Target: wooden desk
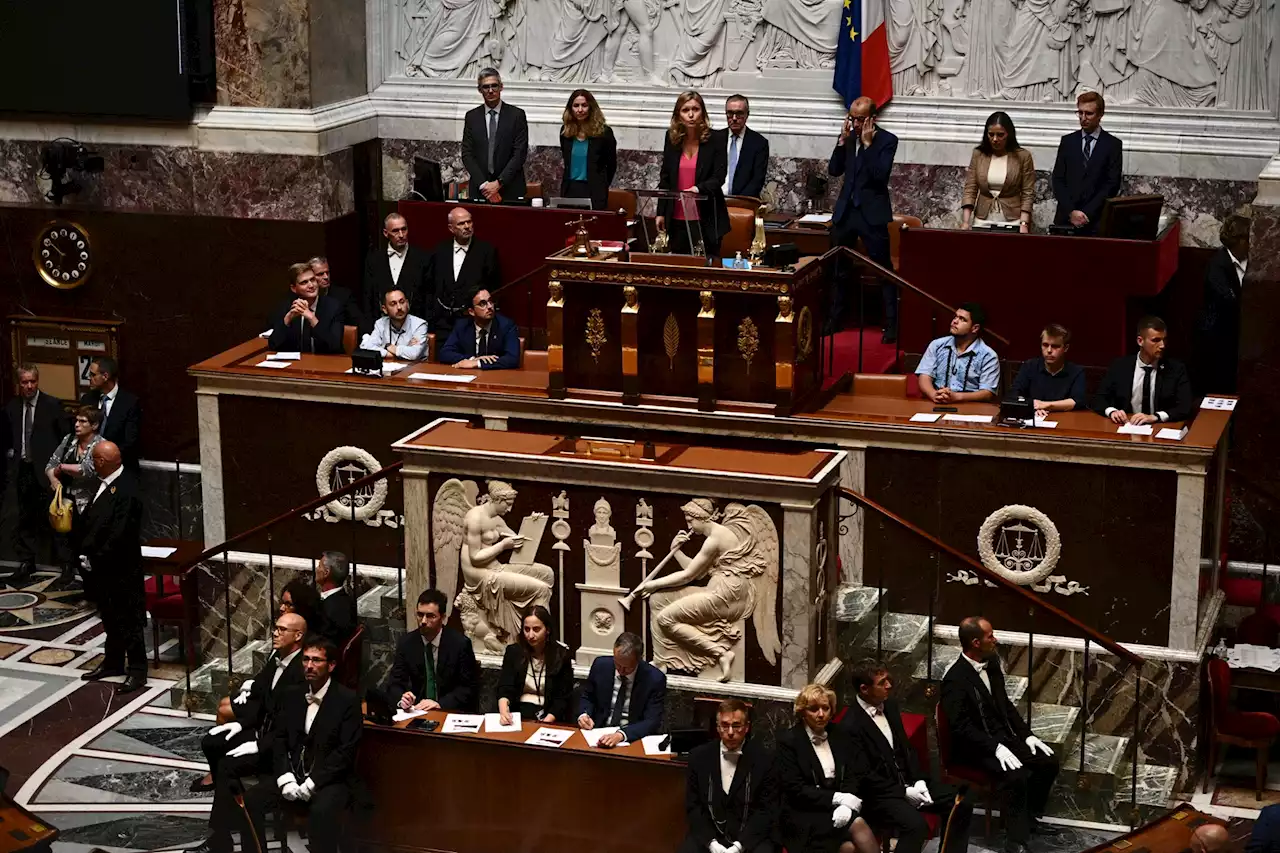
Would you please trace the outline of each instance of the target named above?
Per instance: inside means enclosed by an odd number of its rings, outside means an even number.
[[[685,832],[684,803],[685,766],[665,756],[645,756],[639,743],[611,750],[591,749],[578,733],[557,750],[523,743],[540,725],[526,722],[519,733],[438,734],[405,729],[407,721],[392,728],[367,724],[357,757],[357,775],[364,780],[377,804],[367,821],[358,821],[353,833],[360,850],[451,851],[458,853],[564,853],[568,851],[604,851],[608,853],[648,853],[677,850]],[[435,711],[427,716],[442,723],[446,715]]]
[[[1185,803],[1168,813],[1147,824],[1110,841],[1092,847],[1082,853],[1181,853],[1189,849],[1191,835],[1196,828],[1211,823],[1226,826],[1226,822],[1196,809]]]

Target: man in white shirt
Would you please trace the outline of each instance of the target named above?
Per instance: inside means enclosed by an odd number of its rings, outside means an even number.
[[[600,727],[616,727],[617,731],[604,735],[598,745],[608,748],[624,742],[634,742],[661,731],[666,689],[666,675],[643,659],[643,640],[633,632],[624,632],[616,639],[612,657],[598,657],[593,663],[582,691],[578,724],[584,731]]]
[[[478,710],[480,687],[480,672],[470,640],[459,632],[446,626],[447,598],[439,589],[427,589],[420,594],[416,607],[418,631],[407,634],[398,642],[385,691],[389,702],[404,710],[415,709],[425,711],[438,710],[474,713]]]
[[[450,211],[447,218],[450,237],[437,244],[430,254],[424,282],[429,291],[420,299],[410,293],[412,304],[419,315],[427,319],[429,327],[440,336],[448,335],[457,321],[465,316],[473,293],[481,289],[496,291],[502,284],[498,255],[495,246],[476,236],[472,212],[459,205]]]
[[[372,331],[363,337],[360,344],[361,349],[378,351],[384,358],[408,362],[418,361],[425,357],[428,329],[426,321],[419,317],[409,314],[409,303],[403,291],[395,289],[387,292],[383,300],[383,316],[376,321]]]
[[[1234,212],[1225,219],[1220,230],[1221,247],[1210,260],[1205,271],[1202,305],[1196,326],[1194,356],[1191,362],[1193,389],[1196,394],[1234,394],[1237,388],[1242,291],[1250,254],[1251,218]]]
[[[749,708],[740,699],[726,699],[720,703],[717,713],[716,740],[697,747],[690,754],[687,773],[686,798],[686,817],[688,832],[679,853],[770,853],[775,849],[771,839],[778,801],[772,754],[748,741],[750,730]]]
[[[749,112],[749,102],[745,95],[735,94],[727,98],[725,106],[726,129],[717,133],[717,143],[724,147],[728,166],[722,190],[724,194],[759,198],[765,186],[769,154],[769,144],[764,136],[747,127]]]
[[[1139,321],[1137,328],[1138,353],[1118,358],[1109,366],[1098,391],[1095,409],[1116,424],[1142,426],[1171,421],[1185,421],[1194,414],[1190,381],[1186,367],[1179,361],[1166,357],[1167,326],[1160,317],[1146,316]]]
[[[384,220],[383,236],[386,240],[386,246],[373,246],[366,258],[362,284],[362,304],[365,316],[371,320],[380,316],[384,294],[398,287],[410,300],[410,310],[423,318],[429,316],[427,271],[428,261],[427,252],[409,242],[409,224],[401,213],[390,213]]]
[[[315,573],[316,590],[320,592],[322,624],[312,627],[312,631],[326,637],[341,648],[354,632],[356,627],[356,620],[354,600],[345,588],[350,569],[349,560],[343,552],[332,550],[323,552],[316,564]]]
[[[944,675],[941,691],[942,710],[950,733],[951,754],[946,758],[948,765],[975,768],[994,778],[1007,793],[1005,853],[1026,853],[1030,834],[1053,835],[1057,830],[1040,822],[1059,766],[1052,749],[1033,733],[1008,697],[992,625],[985,618],[974,616],[961,621],[958,632],[963,653]]]
[[[102,414],[102,422],[98,430],[102,437],[117,444],[121,451],[126,469],[136,474],[140,467],[139,447],[140,439],[140,405],[138,396],[119,386],[119,363],[109,356],[97,356],[91,360],[88,369],[88,377],[91,390],[82,395],[81,404],[99,408]]]

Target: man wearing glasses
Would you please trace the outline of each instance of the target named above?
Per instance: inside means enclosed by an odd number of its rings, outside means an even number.
[[[458,320],[440,352],[439,359],[442,364],[449,364],[460,369],[513,369],[520,365],[520,347],[517,329],[514,321],[498,314],[490,293],[486,288],[473,292],[467,318]]]
[[[1120,139],[1102,129],[1100,123],[1105,111],[1105,101],[1098,92],[1084,92],[1077,99],[1077,115],[1081,130],[1064,135],[1061,139],[1052,174],[1052,185],[1057,204],[1055,225],[1073,227],[1078,235],[1095,235],[1105,199],[1120,195],[1122,176],[1122,144]]]
[[[722,188],[724,194],[759,198],[765,185],[769,151],[768,141],[763,135],[747,127],[749,104],[747,97],[736,93],[726,100],[725,111],[727,128],[719,132],[719,142],[726,150],[728,166],[726,180]]]
[[[717,713],[717,740],[697,747],[690,754],[687,773],[686,800],[687,833],[679,853],[771,853],[774,849],[771,839],[778,798],[771,754],[754,743],[746,743],[750,728],[747,705],[739,699],[730,698],[720,702]]]
[[[503,102],[501,95],[503,86],[499,71],[490,67],[482,70],[478,77],[478,88],[484,104],[471,110],[465,116],[462,143],[462,164],[470,176],[470,196],[475,200],[481,198],[492,203],[522,199],[526,192],[524,167],[528,152],[528,126],[524,110]]]

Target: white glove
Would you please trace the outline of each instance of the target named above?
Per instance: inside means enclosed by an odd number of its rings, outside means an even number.
[[[832,799],[833,805],[846,807],[855,812],[860,812],[863,801],[855,795],[850,793],[839,792],[834,794]]]
[[[833,828],[842,828],[848,825],[853,819],[853,812],[848,806],[840,805],[834,811],[832,817]]]
[[[87,570],[91,570],[91,565],[89,556],[81,555],[79,558],[81,568]]]
[[[717,840],[712,840],[708,846],[709,853],[728,853],[728,849]]]
[[[301,797],[301,788],[295,783],[288,783],[281,789],[281,793],[285,800],[292,801],[298,801]]]
[[[1022,763],[1014,753],[1007,747],[1000,743],[997,747],[995,755],[1003,770],[1008,771],[1016,770],[1022,767]]]
[[[286,773],[277,778],[277,788],[283,793],[286,786],[291,784],[297,786],[297,780],[293,773]]]
[[[932,804],[933,802],[931,794],[927,786],[927,782],[923,779],[917,781],[913,787],[916,791],[924,800],[926,804]]]
[[[743,853],[743,847],[741,841],[735,841],[734,844],[726,848],[727,853]]]
[[[216,735],[225,732],[225,740],[229,740],[239,734],[243,729],[242,723],[237,722],[232,722],[216,726],[210,729],[209,735]]]
[[[298,787],[298,799],[302,801],[309,801],[315,790],[315,785],[311,777],[307,777]]]
[[[233,748],[227,752],[227,757],[241,757],[258,754],[259,750],[256,740],[249,740]]]
[[[1040,751],[1046,756],[1053,756],[1054,753],[1052,749],[1036,736],[1033,735],[1026,738],[1025,742],[1027,746],[1034,754],[1036,750]]]
[[[930,803],[926,796],[922,795],[918,788],[914,787],[905,787],[905,797],[913,807],[918,809]]]
[[[236,698],[232,700],[233,704],[242,705],[246,703],[251,694],[252,684],[252,680],[248,680],[241,685],[240,692]]]

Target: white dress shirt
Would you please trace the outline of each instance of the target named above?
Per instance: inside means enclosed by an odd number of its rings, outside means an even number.
[[[546,686],[545,681],[545,660],[541,662],[530,660],[526,669],[526,674],[522,694],[519,698],[519,702],[535,705],[541,707],[545,705],[544,699]]]
[[[736,136],[737,144],[738,162],[733,171],[727,171],[726,180],[722,188],[723,195],[732,195],[732,185],[737,166],[741,166],[741,159],[743,151],[745,132],[745,127],[743,133],[735,135],[731,132],[726,134],[726,164],[732,163],[730,152],[732,151],[733,141]]]
[[[723,793],[729,794],[741,754],[741,749],[729,750],[721,742],[720,751],[720,770]]]
[[[871,717],[873,722],[892,748],[894,743],[892,730],[882,710],[866,702],[858,695],[857,702],[867,714]]]
[[[96,502],[97,498],[101,496],[108,486],[117,480],[123,474],[123,465],[105,477],[101,479],[99,488],[95,494],[94,501]]]
[[[1243,285],[1243,279],[1247,271],[1247,260],[1240,260],[1227,248],[1228,255],[1232,262],[1240,284]]]
[[[423,639],[425,654],[430,654],[432,663],[438,666],[439,660],[439,649],[442,631],[438,631],[435,637],[430,640]]]
[[[295,649],[295,651],[278,660],[272,678],[271,686],[273,691],[275,689],[286,668],[290,665],[294,658],[300,653],[301,649]]]
[[[325,684],[317,691],[312,694],[309,690],[304,732],[309,734],[312,726],[329,687],[331,680],[326,680]]]
[[[1146,372],[1143,368],[1147,366],[1140,354],[1135,359],[1135,366],[1131,384],[1131,408],[1134,413],[1141,413],[1143,406],[1143,388]],[[1150,382],[1151,402],[1153,407],[1156,403],[1156,387],[1159,367],[1158,363],[1151,366],[1151,378]],[[1156,410],[1155,414],[1160,422],[1169,421],[1168,412]],[[1108,417],[1115,411],[1116,407],[1107,407],[1104,411],[1104,415]]]
[[[103,394],[99,401],[99,405],[102,415],[102,424],[105,425],[115,401],[119,389],[118,382],[109,393]]]
[[[1093,143],[1090,143],[1089,155],[1090,161],[1097,151],[1097,144],[1100,138],[1101,130],[1100,126],[1092,132],[1087,134],[1082,131],[1081,152],[1083,157],[1085,149],[1085,138],[1091,138]]]
[[[457,282],[463,265],[464,265],[470,243],[465,245],[459,243],[455,240],[453,246],[453,269],[454,281]]]
[[[338,592],[344,587],[341,586],[336,586],[332,588],[321,592],[320,595],[321,600],[327,599]]]
[[[835,778],[836,767],[833,753],[826,733],[819,735],[806,726],[806,732],[814,749],[826,779],[831,779]]]
[[[399,277],[407,255],[408,244],[401,252],[396,250],[388,244],[387,251],[390,272],[393,283],[398,284]]]
[[[619,693],[624,682],[628,683],[627,701],[622,710],[619,726],[626,726],[629,722],[629,707],[631,703],[631,692],[634,688],[634,673],[628,676],[624,677],[619,674],[615,671],[615,676],[610,701],[609,708],[610,720],[612,717],[612,710],[616,704],[618,699]]]
[[[961,659],[965,661],[977,671],[980,680],[989,692],[987,693],[991,693],[991,686],[986,667],[987,667],[990,661],[976,661],[967,655],[962,654]]]
[[[424,356],[427,340],[428,328],[425,320],[410,314],[406,316],[399,329],[394,328],[389,317],[384,315],[377,320],[371,332],[363,336],[360,345],[360,349],[375,350],[384,356],[388,356],[387,347],[393,344],[396,348],[395,358],[409,362],[418,361]]]

